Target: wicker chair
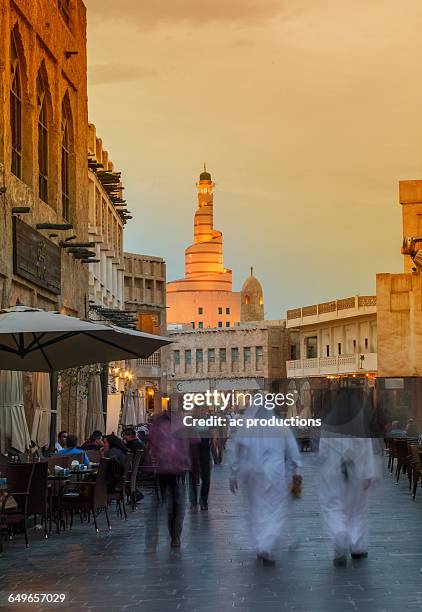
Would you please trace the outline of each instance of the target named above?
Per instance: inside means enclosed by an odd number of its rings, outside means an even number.
[[[412,444],[409,448],[411,455],[412,476],[413,484],[412,494],[413,500],[415,500],[417,488],[420,479],[422,481],[422,462],[419,453],[419,445]]]
[[[137,504],[136,496],[137,492],[137,481],[140,463],[142,457],[143,451],[139,450],[135,452],[132,464],[131,469],[127,476],[126,485],[126,489],[128,496],[130,500],[132,511],[135,511]]]
[[[66,512],[69,511],[71,516],[70,525],[70,530],[73,525],[73,516],[74,512],[87,513],[89,518],[92,511],[95,529],[98,534],[99,531],[97,521],[97,514],[102,511],[105,512],[108,528],[111,531],[111,525],[107,507],[108,501],[106,476],[110,459],[102,458],[99,467],[95,482],[84,481],[77,483],[66,483],[62,488],[60,495],[60,508]],[[75,492],[68,492],[69,487],[78,490]]]
[[[133,457],[131,452],[126,453],[124,465],[122,473],[116,486],[114,491],[108,494],[108,502],[116,501],[117,508],[121,518],[127,519],[127,514],[125,504],[125,494],[127,477],[132,465]]]
[[[31,487],[31,482],[33,475],[35,463],[23,463],[21,464],[10,464],[2,466],[2,475],[8,479],[8,492],[4,497],[0,509],[0,550],[2,546],[1,530],[7,529],[9,533],[9,538],[12,539],[13,527],[18,524],[23,524],[26,548],[29,547],[27,524],[27,519],[29,515],[28,508],[29,498]],[[18,506],[15,508],[6,508],[7,503],[12,497]]]

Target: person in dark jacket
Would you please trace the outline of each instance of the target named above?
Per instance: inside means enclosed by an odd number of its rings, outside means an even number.
[[[110,493],[115,492],[116,487],[123,473],[127,450],[124,444],[118,437],[113,434],[111,434],[104,437],[104,446],[103,448],[104,456],[111,459],[107,472],[107,479],[108,489]]]
[[[131,427],[124,429],[122,433],[123,440],[126,446],[130,451],[134,453],[137,451],[143,451],[145,448],[145,443],[140,440],[137,436],[135,429]]]

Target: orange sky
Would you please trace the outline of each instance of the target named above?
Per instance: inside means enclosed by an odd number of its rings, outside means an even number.
[[[375,290],[375,272],[401,271],[401,214],[397,196],[399,179],[422,178],[422,3],[418,0],[271,0],[86,0],[89,23],[89,89],[90,117],[116,165],[123,172],[127,199],[134,218],[126,228],[125,249],[160,256],[167,260],[169,281],[183,274],[184,248],[192,242],[194,212],[196,205],[195,182],[205,159],[216,183],[215,222],[224,235],[225,265],[234,271],[234,288],[239,289],[252,264],[264,287],[266,318],[283,318],[287,308]]]

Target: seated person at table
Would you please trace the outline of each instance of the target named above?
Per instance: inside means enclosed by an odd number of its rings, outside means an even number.
[[[61,455],[72,455],[83,454],[83,461],[84,465],[89,466],[90,463],[88,457],[85,452],[77,447],[78,440],[76,435],[69,434],[66,439],[66,446],[56,454]]]
[[[97,451],[102,449],[104,445],[103,442],[103,435],[101,431],[95,430],[91,435],[89,439],[85,441],[83,445],[79,446],[83,450],[95,450]]]
[[[128,449],[122,441],[114,434],[111,434],[104,437],[104,447],[103,445],[104,456],[111,459],[115,459],[119,464],[124,465],[126,453],[128,452]]]
[[[125,460],[127,449],[121,440],[115,434],[111,434],[104,437],[104,443],[103,452],[105,457],[111,460],[108,466],[106,478],[108,487],[108,493],[114,493],[116,488],[123,473]]]
[[[145,450],[145,443],[138,439],[136,432],[134,428],[129,427],[124,429],[122,433],[122,437],[125,444],[130,451],[134,453],[139,450]]]
[[[415,437],[415,439],[418,435],[418,428],[413,418],[409,418],[409,419],[406,426],[406,433],[408,437]]]
[[[66,444],[67,432],[63,430],[59,432],[57,440],[55,444],[55,451],[57,452],[61,450],[65,447]]]

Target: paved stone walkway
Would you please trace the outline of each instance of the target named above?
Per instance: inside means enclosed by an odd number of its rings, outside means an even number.
[[[160,536],[156,552],[145,552],[145,540],[150,541],[156,522],[151,514],[153,497],[147,496],[137,513],[130,515],[127,522],[121,521],[112,513],[113,531],[107,532],[104,519],[99,518],[104,530],[96,537],[92,526],[76,522],[74,530],[42,540],[39,533],[31,533],[31,547],[27,552],[20,537],[11,545],[7,544],[0,560],[0,587],[2,591],[67,592],[67,601],[62,609],[87,610],[145,610],[149,612],[166,612],[171,610],[213,612],[235,609],[262,612],[268,611],[341,612],[345,611],[374,612],[401,612],[405,610],[421,610],[422,604],[422,489],[414,503],[409,495],[405,478],[396,486],[391,475],[386,472],[383,482],[373,495],[370,514],[371,542],[369,559],[343,568],[333,568],[328,557],[328,543],[322,531],[316,494],[314,456],[304,454],[305,472],[304,498],[297,503],[293,538],[297,540],[294,551],[284,543],[277,552],[277,566],[273,568],[260,567],[249,549],[240,497],[231,495],[228,489],[228,474],[225,466],[214,466],[209,513],[186,514],[182,550],[170,551],[165,525],[161,525]],[[0,609],[41,609],[34,606],[8,606]]]

